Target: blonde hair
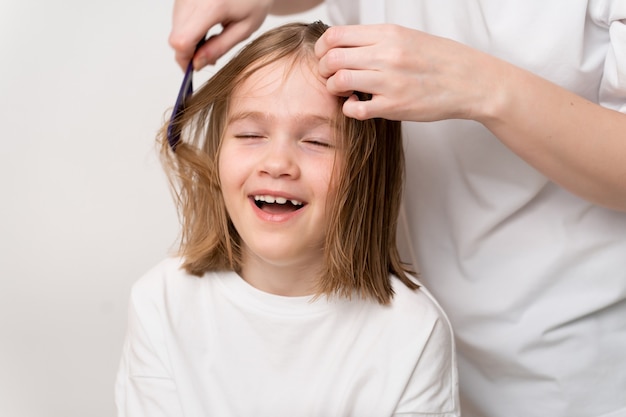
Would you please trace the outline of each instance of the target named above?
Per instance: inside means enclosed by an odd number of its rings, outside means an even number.
[[[257,70],[282,59],[289,58],[293,64],[314,58],[313,45],[329,26],[318,21],[310,24],[292,23],[270,30],[248,44],[189,99],[188,106],[173,128],[181,131],[181,141],[172,152],[166,139],[167,125],[162,128],[159,136],[162,159],[176,197],[182,229],[178,256],[183,257],[183,268],[191,274],[201,276],[207,271],[230,270],[240,271],[242,258],[240,237],[229,218],[221,192],[218,171],[218,160],[221,142],[225,129],[231,95],[236,87]],[[343,162],[337,180],[337,187],[328,209],[330,218],[324,250],[324,265],[317,287],[317,295],[351,297],[355,294],[387,305],[393,296],[390,274],[394,274],[412,290],[418,287],[407,275],[409,271],[400,259],[396,245],[396,230],[403,184],[404,162],[400,122],[381,119],[358,120],[345,117],[341,111],[342,98],[338,98],[337,107],[338,131],[344,145]]]

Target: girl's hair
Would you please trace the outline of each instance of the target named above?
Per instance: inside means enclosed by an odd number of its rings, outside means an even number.
[[[159,137],[162,149],[161,153],[165,168],[174,190],[182,226],[179,254],[183,259],[183,267],[187,272],[199,276],[210,270],[241,270],[241,239],[228,216],[221,193],[218,171],[218,158],[233,90],[257,70],[287,57],[292,65],[308,60],[314,65],[314,44],[329,26],[319,21],[311,24],[297,23],[287,24],[266,32],[246,46],[189,99],[188,106],[174,128],[181,130],[181,141],[172,152],[166,139],[167,125],[162,128]],[[419,287],[406,275],[409,271],[400,259],[396,245],[396,229],[403,185],[404,163],[400,122],[381,119],[358,120],[345,117],[341,111],[342,98],[337,99],[337,124],[344,158],[338,178],[336,190],[329,207],[329,222],[324,250],[324,266],[318,281],[317,295],[370,298],[387,305],[393,296],[390,273],[394,274],[411,289]]]

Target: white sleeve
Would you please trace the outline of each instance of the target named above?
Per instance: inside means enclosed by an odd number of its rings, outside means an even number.
[[[394,413],[394,417],[460,417],[460,410],[458,394],[458,382],[456,358],[453,335],[450,325],[446,317],[442,315],[434,324],[428,341],[420,357],[413,370],[411,377]]]
[[[327,0],[326,3],[327,12],[331,25],[338,25],[359,24],[360,2],[351,0],[348,1],[344,0]]]
[[[600,86],[599,97],[599,102],[602,106],[626,113],[626,1],[622,0],[609,0],[599,1],[592,2],[595,8],[592,11],[596,18],[604,24],[608,26],[610,41],[606,55],[603,75]]]
[[[128,327],[115,387],[116,404],[119,417],[180,417],[184,416],[178,395],[176,386],[169,369],[167,351],[163,336],[162,324],[158,308],[154,303],[144,299],[141,288],[136,285],[133,289],[129,310]]]

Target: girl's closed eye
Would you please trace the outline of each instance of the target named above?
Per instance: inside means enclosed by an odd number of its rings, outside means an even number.
[[[260,133],[255,133],[251,132],[249,133],[239,133],[232,135],[236,138],[241,139],[254,139],[263,138],[266,136]]]
[[[315,146],[313,147],[330,148],[334,148],[334,144],[331,140],[324,138],[320,138],[314,137],[312,138],[307,138],[303,139],[303,142],[308,145]]]

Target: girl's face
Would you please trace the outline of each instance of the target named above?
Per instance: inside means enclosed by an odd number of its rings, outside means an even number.
[[[327,224],[327,211],[329,195],[333,190],[332,177],[339,168],[339,144],[335,136],[335,119],[338,109],[337,98],[328,93],[322,79],[307,62],[292,65],[287,60],[280,60],[257,71],[235,89],[231,102],[219,158],[219,171],[222,193],[229,216],[242,239],[243,266],[242,274],[245,279],[247,271],[285,269],[295,271],[318,271],[323,259],[323,247]]]

